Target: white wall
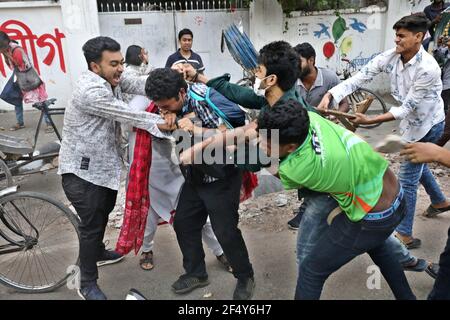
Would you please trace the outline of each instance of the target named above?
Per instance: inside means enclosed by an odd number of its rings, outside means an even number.
[[[99,13],[101,35],[110,36],[120,43],[124,56],[128,46],[133,44],[145,47],[148,51],[150,63],[156,67],[164,67],[167,59],[177,48],[177,40],[178,32],[184,28],[192,29],[194,36],[193,51],[200,54],[206,68],[206,74],[210,76],[217,76],[226,72],[232,74],[232,80],[236,81],[242,78],[242,70],[229,54],[227,48],[223,54],[220,49],[222,29],[232,24],[242,22],[244,30],[248,32],[248,10],[237,10],[233,12],[219,11],[198,11],[172,12],[135,12]],[[125,25],[125,19],[142,19],[140,24]]]
[[[58,98],[58,106],[65,107],[71,95],[72,86],[82,71],[87,69],[81,48],[88,39],[99,35],[98,18],[96,0],[60,0],[59,4],[52,1],[39,1],[5,2],[0,3],[0,29],[7,32],[12,38],[18,40],[20,44],[24,46],[45,83],[49,98]],[[0,68],[0,88],[2,88],[13,72],[4,64],[5,75],[1,73],[1,63],[3,63],[3,57],[1,57]],[[13,110],[12,106],[0,100],[0,109]],[[50,60],[50,55],[54,50],[54,57]],[[30,104],[25,106],[26,110],[31,108]],[[61,35],[58,38],[56,28]],[[46,47],[44,42],[49,43]]]
[[[50,97],[56,97],[59,101],[64,102],[69,94],[71,89],[70,82],[70,72],[68,67],[69,63],[67,55],[67,47],[65,38],[60,39],[61,46],[51,40],[46,40],[50,46],[44,46],[42,42],[45,38],[45,35],[56,37],[56,29],[65,36],[65,32],[63,26],[60,6],[49,1],[37,2],[39,3],[27,2],[14,2],[0,3],[0,29],[6,32],[24,46],[35,65],[40,71],[41,76],[46,84],[47,91]],[[12,72],[4,63],[2,55],[0,65],[0,70],[3,63],[5,74],[0,73],[0,88],[2,88],[9,78]],[[12,106],[0,100],[0,108],[9,109],[14,109]],[[48,65],[44,62],[46,58],[50,58],[48,54],[54,51],[54,56],[52,61],[47,61]]]
[[[285,18],[280,6],[276,0],[263,0],[253,1],[249,12],[245,10],[209,12],[198,11],[170,13],[147,12],[142,26],[132,25],[124,26],[122,18],[141,16],[141,13],[97,14],[96,0],[60,0],[59,3],[48,1],[0,2],[0,26],[13,36],[19,36],[31,56],[35,61],[47,86],[48,96],[57,98],[60,106],[65,106],[70,97],[73,83],[78,79],[80,73],[87,69],[81,48],[88,39],[100,35],[109,35],[121,41],[124,51],[129,44],[145,45],[149,50],[152,63],[158,66],[164,65],[167,56],[175,50],[176,32],[186,26],[194,31],[194,50],[201,54],[204,59],[208,75],[216,75],[229,71],[236,81],[242,76],[241,69],[232,59],[227,50],[220,52],[220,30],[231,23],[242,21],[244,29],[248,32],[257,50],[271,41],[283,39],[294,45],[300,42],[307,41],[313,44],[318,54],[318,64],[336,69],[340,69],[339,56],[339,49],[344,38],[349,37],[353,40],[348,55],[351,59],[366,58],[393,46],[393,35],[392,26],[401,16],[420,11],[429,4],[428,0],[417,1],[415,7],[407,0],[390,0],[388,12],[375,14],[371,11],[364,13],[343,13],[348,26],[353,22],[352,17],[365,24],[369,28],[362,34],[350,27],[335,44],[336,52],[331,58],[326,59],[323,54],[323,45],[329,40],[323,33],[319,38],[313,33],[320,30],[319,22],[327,26],[332,38],[331,28],[336,17],[330,12],[302,16],[295,12],[291,18]],[[4,65],[4,76],[1,71],[2,57],[0,60],[0,90],[12,74],[10,69]],[[375,83],[375,89],[386,92],[388,90],[382,79]],[[60,45],[51,39],[52,35],[57,40],[55,28],[65,37],[60,39]],[[0,108],[11,110],[13,107],[0,100]],[[54,51],[53,60],[48,54]],[[380,31],[375,27],[380,23]],[[34,47],[36,55],[31,54]],[[61,56],[58,49],[62,51]]]
[[[333,11],[313,12],[306,15],[300,12],[292,12],[289,18],[285,17],[279,4],[274,0],[253,1],[250,10],[250,37],[258,51],[263,45],[276,40],[285,40],[294,46],[302,42],[310,42],[316,50],[317,58],[317,65],[330,68],[336,71],[341,71],[345,64],[341,62],[342,50],[346,51],[347,58],[354,61],[360,67],[375,55],[388,49],[394,47],[394,33],[392,29],[393,24],[403,16],[416,12],[423,11],[424,7],[430,4],[429,0],[416,1],[416,5],[412,5],[408,0],[390,0],[387,9],[374,6],[363,8],[358,12],[351,10],[341,10],[341,15],[345,20],[347,29],[339,39],[334,39],[332,29],[337,18]],[[366,86],[381,93],[389,93],[387,78],[380,75],[371,83]],[[329,57],[325,57],[324,50],[325,44],[334,48],[334,54]]]

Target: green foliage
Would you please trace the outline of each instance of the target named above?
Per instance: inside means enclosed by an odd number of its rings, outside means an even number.
[[[351,8],[352,6],[348,0],[276,0],[281,4],[284,13],[288,14],[293,11],[315,11],[330,10],[335,9],[335,10],[347,8]],[[248,5],[254,0],[244,0],[244,4]]]

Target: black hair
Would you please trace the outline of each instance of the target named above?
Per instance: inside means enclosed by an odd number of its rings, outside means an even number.
[[[192,39],[193,37],[193,33],[190,29],[184,28],[186,29],[182,29],[179,33],[178,36],[178,40],[182,40],[180,39],[185,35],[191,35]]]
[[[300,44],[299,44],[294,48],[298,55],[306,59],[310,59],[311,57],[316,58],[316,53],[314,49],[310,43],[305,42]]]
[[[418,14],[413,14],[411,15],[405,16],[403,17],[394,24],[393,29],[397,31],[398,29],[403,28],[414,33],[417,33],[422,32],[424,37],[431,24],[430,20],[424,15]]]
[[[130,45],[127,49],[125,59],[125,63],[129,64],[130,65],[140,66],[142,63],[143,62],[141,56],[142,47],[135,45]]]
[[[0,49],[4,49],[8,47],[10,42],[13,42],[18,43],[15,41],[10,39],[10,38],[6,32],[0,31]]]
[[[265,66],[267,70],[266,76],[273,74],[278,77],[277,84],[283,91],[287,91],[293,87],[297,79],[298,73],[299,61],[298,56],[290,44],[284,41],[275,41],[264,46],[259,52],[258,63]]]
[[[308,135],[310,122],[307,110],[296,100],[290,99],[291,100],[277,102],[274,106],[263,112],[261,112],[258,118],[258,130],[265,129],[267,130],[267,138],[271,139],[271,129],[279,129],[279,144],[286,144],[293,143],[302,144]]]
[[[98,36],[89,40],[84,44],[82,48],[89,70],[91,70],[90,64],[91,62],[100,63],[102,57],[103,51],[117,52],[121,50],[120,44],[112,38],[102,36]]]
[[[187,91],[188,86],[184,79],[183,74],[176,71],[170,68],[157,68],[150,73],[146,82],[145,87],[145,91],[148,98],[155,101],[166,99],[176,98],[178,101],[180,89],[183,88]]]

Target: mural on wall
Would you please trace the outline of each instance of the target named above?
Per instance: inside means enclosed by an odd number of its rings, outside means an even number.
[[[310,42],[317,51],[317,60],[318,65],[333,69],[340,75],[344,69],[349,68],[348,61],[352,62],[350,68],[354,71],[358,70],[379,53],[381,48],[378,36],[381,30],[380,23],[373,25],[370,23],[373,19],[373,15],[369,15],[358,13],[352,14],[336,14],[336,16],[301,16],[291,19],[300,27],[289,35],[292,43]]]
[[[326,59],[330,59],[337,53],[339,53],[341,58],[348,56],[353,47],[353,39],[352,35],[345,35],[349,31],[353,30],[364,35],[368,27],[362,22],[356,18],[348,18],[349,24],[347,22],[338,12],[337,17],[333,23],[329,25],[325,23],[319,23],[315,24],[321,29],[312,32],[317,39],[329,39],[323,44],[322,53]],[[329,29],[331,28],[332,37],[330,34]]]
[[[350,18],[353,22],[350,26],[351,28],[359,32],[359,33],[363,33],[367,30],[367,26],[363,23],[359,21],[355,18]]]
[[[0,25],[0,30],[3,31],[9,35],[11,39],[18,41],[20,46],[24,48],[27,53],[32,59],[33,64],[38,73],[40,74],[40,69],[36,49],[36,45],[40,48],[48,47],[49,50],[46,56],[42,61],[46,66],[51,66],[54,62],[56,55],[58,55],[59,65],[62,72],[66,73],[66,69],[62,44],[62,40],[66,36],[60,32],[58,28],[54,28],[54,34],[46,33],[39,36],[35,35],[29,27],[24,22],[16,20],[8,20]],[[6,76],[5,64],[2,56],[0,59],[0,72],[5,78]]]
[[[329,39],[331,36],[328,30],[329,28],[329,27],[322,23],[318,23],[317,26],[318,24],[321,28],[322,29],[318,31],[314,31],[314,37],[318,37],[316,38],[320,39],[322,35],[323,35]]]
[[[309,36],[309,23],[300,23],[299,26],[299,35],[300,37],[304,37]]]

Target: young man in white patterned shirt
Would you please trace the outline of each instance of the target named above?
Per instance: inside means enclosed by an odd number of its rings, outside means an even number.
[[[123,93],[144,95],[147,76],[122,78],[124,60],[120,50],[120,44],[108,37],[97,37],[85,42],[83,50],[89,69],[82,74],[76,84],[64,116],[63,139],[60,151],[59,167],[58,174],[62,174],[62,184],[65,194],[79,215],[81,287],[77,293],[85,300],[103,300],[107,298],[97,285],[98,273],[97,266],[120,261],[124,257],[113,250],[106,250],[102,241],[110,212],[114,208],[121,175],[122,161],[120,144],[121,140],[121,123],[146,130],[154,136],[162,138],[168,136],[159,129],[170,129],[165,120],[159,115],[141,111],[131,111],[123,100]]]
[[[384,73],[389,75],[392,96],[400,103],[400,107],[393,107],[386,113],[372,117],[357,113],[357,118],[352,121],[357,124],[371,124],[397,120],[401,120],[400,131],[404,140],[408,142],[436,142],[442,134],[444,126],[444,105],[441,97],[442,85],[440,68],[434,58],[423,49],[422,41],[428,29],[429,20],[422,16],[410,15],[402,18],[394,24],[393,28],[396,32],[396,48],[385,51],[373,59],[354,76],[328,91],[317,108],[323,110],[327,108],[332,98],[336,103],[346,96],[374,78],[377,74]],[[424,186],[431,199],[431,204],[424,214],[429,217],[450,210],[450,203],[440,189],[431,172],[426,164],[416,164],[407,161],[401,164],[399,179],[405,190],[407,202],[407,214],[396,230],[397,236],[409,249],[418,248],[421,244],[420,239],[414,238],[412,234],[417,192],[419,182]]]

